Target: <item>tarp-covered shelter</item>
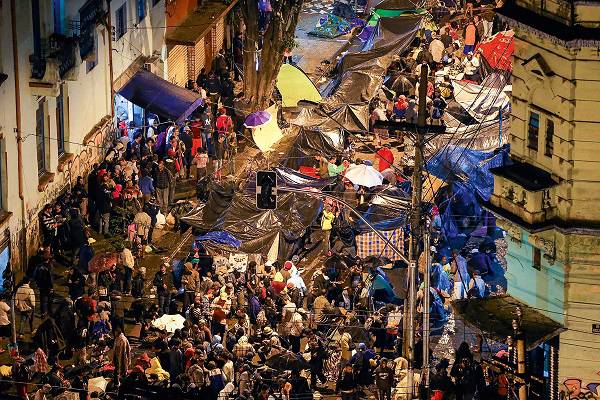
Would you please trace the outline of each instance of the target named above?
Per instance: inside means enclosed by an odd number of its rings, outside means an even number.
[[[449,145],[432,157],[427,164],[427,171],[431,174],[445,181],[462,181],[469,189],[478,194],[483,201],[488,201],[493,191],[493,176],[489,169],[501,166],[508,162],[508,146],[503,147],[497,151],[487,152],[479,151],[457,146]]]
[[[415,1],[409,0],[384,0],[377,2],[374,8],[377,10],[409,10],[419,8],[423,6],[424,2],[419,0]]]
[[[372,50],[348,54],[343,57],[338,67],[339,71],[339,84],[333,93],[324,102],[329,108],[333,108],[337,105],[370,101],[381,87],[387,69],[392,61],[393,57],[406,49],[411,44],[421,25],[422,16],[406,16],[380,19],[378,32],[372,43]]]
[[[283,64],[277,77],[276,86],[282,98],[282,107],[296,107],[301,100],[306,100],[317,103],[321,101],[322,97],[314,84],[306,74],[299,68],[290,64]]]
[[[273,168],[277,175],[277,184],[278,188],[312,189],[321,190],[335,183],[337,179],[335,178],[320,179],[309,176],[290,168]],[[256,185],[255,172],[253,172],[248,180],[248,183],[246,189],[251,193],[255,193]]]
[[[478,44],[476,51],[481,51],[482,54],[487,63],[492,70],[498,69],[508,71],[512,71],[512,61],[514,50],[514,33],[511,29],[507,31],[497,32],[497,33]]]
[[[368,104],[343,104],[332,111],[326,110],[303,108],[296,118],[291,121],[292,124],[310,128],[318,128],[321,130],[336,130],[343,127],[346,131],[355,132],[363,132],[368,130],[369,118],[370,114]]]
[[[173,84],[148,71],[141,69],[123,86],[119,93],[123,97],[146,110],[179,123],[184,120],[203,104],[203,101],[199,94],[179,86]]]
[[[351,23],[344,19],[330,13],[322,17],[321,17],[314,29],[307,34],[322,38],[332,39],[345,34],[349,32],[352,28]]]
[[[501,89],[490,87],[484,87],[474,83],[453,81],[454,89],[454,95],[456,102],[462,106],[476,121],[481,122],[498,119],[500,115],[508,110],[510,105],[510,100],[506,93]]]
[[[237,192],[230,197],[230,189],[224,188],[214,183],[211,188],[211,196],[206,204],[200,206],[181,219],[201,234],[210,231],[225,231],[241,242],[239,252],[267,254],[274,242],[279,241],[279,254],[285,256],[295,243],[315,221],[322,208],[322,201],[316,198],[306,195],[294,193],[279,193],[276,210],[262,210],[257,208],[255,196]]]
[[[266,110],[271,115],[271,119],[266,123],[257,127],[252,129],[252,136],[255,143],[260,150],[264,152],[271,150],[273,145],[279,141],[283,136],[282,132],[277,122],[278,105],[274,104]]]
[[[560,324],[535,309],[528,306],[508,294],[479,299],[454,300],[452,306],[463,318],[466,322],[500,341],[504,341],[515,333],[511,322],[517,318],[516,311],[517,307],[521,309],[522,315],[519,329],[525,334],[527,350],[531,350],[539,344],[552,338],[565,330]]]
[[[312,165],[316,163],[315,156],[320,156],[331,157],[341,155],[344,149],[343,142],[343,135],[339,129],[328,130],[320,129],[312,129],[301,127],[297,135],[282,157],[282,164],[290,168],[297,169],[301,166]]]

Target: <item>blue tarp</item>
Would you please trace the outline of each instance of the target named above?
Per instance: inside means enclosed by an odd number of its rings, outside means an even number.
[[[146,70],[142,69],[137,72],[123,87],[118,93],[131,102],[145,109],[158,115],[180,123],[193,113],[197,108],[203,104],[201,97],[196,93],[171,83]]]
[[[203,235],[197,236],[195,238],[196,241],[210,241],[221,244],[227,245],[235,248],[239,248],[241,246],[241,242],[234,237],[234,236],[227,232],[223,231],[211,231]]]
[[[493,176],[489,170],[492,168],[506,165],[508,162],[509,145],[506,145],[501,148],[491,152],[485,152],[452,145],[449,145],[433,157],[427,164],[427,171],[437,177],[445,181],[460,181],[464,183],[467,188],[479,195],[482,200],[487,201],[489,200],[493,191]]]

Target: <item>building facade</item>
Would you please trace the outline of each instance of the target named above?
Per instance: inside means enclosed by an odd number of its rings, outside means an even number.
[[[93,164],[102,158],[114,138],[114,116],[121,113],[131,120],[136,106],[114,100],[114,94],[141,67],[167,78],[164,36],[166,25],[165,0],[2,0],[0,5],[0,124],[0,273],[6,261],[11,260],[14,270],[23,271],[27,256],[33,254],[39,243],[40,235],[39,213],[45,204],[51,202],[75,183],[78,176],[86,176]]]
[[[237,0],[179,0],[177,1],[167,1],[166,9],[167,21],[166,42],[168,54],[167,62],[168,66],[168,80],[180,86],[185,86],[190,80],[194,81],[203,67],[210,72],[215,55],[223,48],[229,48],[233,36],[231,19]]]
[[[548,398],[600,398],[597,387],[600,382],[600,358],[595,355],[600,348],[600,210],[597,206],[600,200],[600,60],[600,1],[517,0],[507,3],[500,12],[501,17],[515,32],[515,43],[510,146],[513,164],[494,170],[494,193],[488,206],[498,217],[498,224],[507,231],[508,293],[524,303],[564,326],[564,330],[553,342],[554,350],[558,350],[558,377],[548,392]]]

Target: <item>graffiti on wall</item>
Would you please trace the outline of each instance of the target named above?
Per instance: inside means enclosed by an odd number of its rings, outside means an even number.
[[[598,382],[587,383],[585,386],[582,380],[578,378],[569,378],[563,381],[563,385],[561,389],[560,396],[560,400],[576,400],[580,399],[593,400],[600,400],[600,378]],[[600,371],[598,373],[600,376]]]
[[[27,209],[26,224],[27,228],[25,233],[27,240],[28,254],[35,250],[40,240],[39,214],[45,204],[53,201],[61,194],[75,184],[78,176],[86,177],[91,170],[94,163],[98,162],[105,154],[110,147],[114,137],[111,133],[110,117],[108,115],[99,122],[78,153],[72,155],[56,172],[53,180],[43,190],[40,194],[39,201],[35,204],[28,204]],[[15,260],[19,259],[21,237],[22,231],[17,232],[12,232],[11,239],[12,246],[11,251]]]

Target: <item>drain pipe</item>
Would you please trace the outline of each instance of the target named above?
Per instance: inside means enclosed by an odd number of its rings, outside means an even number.
[[[16,8],[16,0],[11,0],[11,18],[12,40],[13,62],[14,69],[15,101],[16,131],[18,170],[18,187],[19,197],[21,204],[21,236],[20,234],[21,248],[21,269],[27,264],[28,253],[27,255],[26,224],[26,208],[24,192],[23,171],[22,143],[23,139],[22,135],[21,116],[20,94],[19,81],[19,63],[17,33]],[[14,305],[14,296],[11,305],[11,315],[13,323],[12,338],[16,346],[16,323]]]

